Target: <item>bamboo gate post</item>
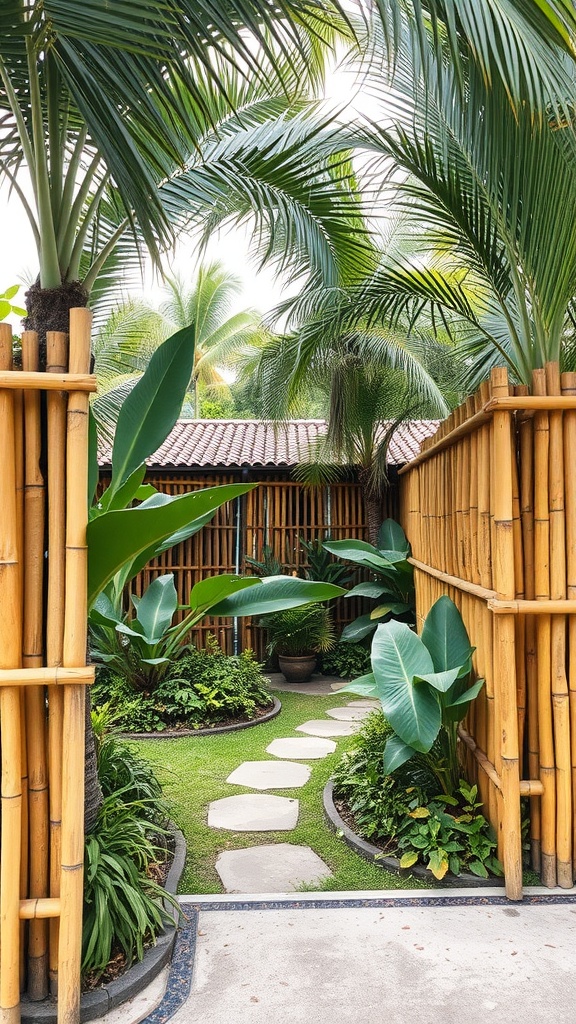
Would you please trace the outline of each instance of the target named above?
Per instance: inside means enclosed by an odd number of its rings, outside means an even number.
[[[49,972],[53,992],[59,977],[58,1024],[78,1024],[83,897],[84,721],[86,686],[94,680],[94,670],[86,667],[88,394],[95,389],[95,379],[89,375],[91,314],[86,309],[71,310],[70,363],[68,367],[66,335],[48,334],[48,372],[38,373],[38,337],[31,331],[22,336],[22,370],[12,370],[12,334],[9,326],[0,323],[0,433],[3,443],[3,470],[0,476],[0,593],[2,601],[0,632],[1,843],[0,848],[0,1023],[15,1024],[20,1020],[20,997],[25,987],[30,1000],[42,1000],[48,993]],[[41,392],[46,391],[47,488],[42,464]],[[46,554],[48,570],[47,607],[43,603],[43,577]],[[47,550],[45,536],[46,508],[48,512]]]
[[[572,472],[576,455],[576,374],[560,374],[555,363],[533,374],[532,395],[526,386],[510,389],[505,371],[497,370],[471,401],[454,412],[423,445],[420,454],[401,470],[401,518],[411,544],[417,592],[417,620],[419,628],[438,594],[447,593],[457,602],[475,648],[474,671],[487,682],[460,730],[464,760],[477,781],[488,815],[499,835],[499,855],[504,861],[507,896],[521,899],[522,869],[520,799],[530,799],[531,858],[545,885],[572,888],[576,869],[576,478]]]

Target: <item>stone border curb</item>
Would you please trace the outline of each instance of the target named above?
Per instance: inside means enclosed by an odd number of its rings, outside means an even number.
[[[258,726],[271,720],[280,713],[282,706],[277,698],[273,697],[273,706],[269,712],[255,720],[224,726],[194,730],[161,731],[146,733],[121,733],[120,737],[124,740],[144,740],[189,738],[199,736],[208,736],[222,734]]]
[[[340,835],[352,849],[370,862],[402,877],[413,877],[425,881],[435,888],[483,888],[504,886],[504,879],[491,876],[487,880],[464,871],[460,876],[448,875],[440,882],[434,876],[430,870],[419,864],[409,869],[401,869],[397,857],[382,855],[382,851],[353,832],[341,818],[334,804],[333,797],[333,781],[329,779],[323,791],[323,801],[324,813],[331,828]]]
[[[165,900],[163,904],[175,923],[166,925],[166,929],[157,939],[156,944],[145,952],[143,959],[130,967],[123,975],[104,986],[81,995],[80,1012],[80,1020],[81,1024],[98,1018],[135,996],[153,981],[170,960],[172,955],[177,932],[177,912],[170,902]],[[23,998],[21,1005],[21,1024],[57,1024],[57,1002],[50,999],[36,1003]],[[184,868],[186,855],[186,843],[182,832],[172,823],[171,828],[175,843],[174,857],[164,887],[174,897]]]

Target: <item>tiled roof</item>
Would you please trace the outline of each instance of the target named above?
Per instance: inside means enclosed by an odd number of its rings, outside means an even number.
[[[147,461],[149,467],[168,468],[199,467],[251,467],[293,466],[306,459],[310,444],[326,432],[325,420],[294,420],[283,423],[253,420],[179,420],[166,441]],[[409,461],[419,453],[422,441],[437,430],[437,421],[418,420],[402,424],[394,434],[389,447],[389,465],[400,465]],[[110,466],[110,450],[101,449],[99,461],[102,467]]]

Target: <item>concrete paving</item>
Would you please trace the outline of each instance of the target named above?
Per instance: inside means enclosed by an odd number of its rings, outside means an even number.
[[[309,780],[311,772],[309,766],[287,761],[273,760],[275,761],[256,761],[244,762],[227,777],[227,783],[253,788],[259,790],[300,788]]]
[[[372,712],[371,708],[362,708],[347,706],[343,707],[339,707],[326,710],[325,714],[333,719],[346,722],[356,721],[360,721],[368,716]]]
[[[286,831],[295,828],[298,820],[299,800],[278,796],[251,793],[223,798],[210,803],[208,809],[208,827],[225,829],[237,832]]]
[[[369,708],[373,710],[381,708],[381,703],[378,699],[364,698],[351,701],[346,705],[349,707],[360,707]]]
[[[298,907],[202,911],[200,904],[196,958],[190,998],[172,1019],[175,1024],[228,1024],[256,1024],[261,1021],[270,1024],[356,1024],[363,1021],[384,1021],[388,1024],[520,1024],[573,1024],[576,999],[576,972],[573,967],[576,944],[576,905],[445,906],[434,900],[428,906],[397,906],[305,908],[305,893]],[[363,895],[374,897],[392,894],[377,892]],[[331,893],[332,897],[359,895]]]
[[[322,859],[307,846],[300,846],[284,843],[255,847],[239,850],[221,852],[216,862],[216,870],[227,893],[281,893],[292,892],[304,885],[316,885],[324,878],[331,877],[332,873]]]
[[[266,747],[266,752],[280,758],[291,758],[297,760],[313,760],[323,758],[337,749],[334,740],[298,737],[277,738]]]
[[[341,689],[347,684],[348,680],[335,676],[325,676],[318,674],[314,674],[309,682],[298,684],[288,683],[282,673],[271,673],[266,675],[271,689],[290,692],[295,692],[315,696],[331,695],[332,693]]]
[[[351,735],[357,731],[359,727],[357,723],[343,722],[339,722],[325,719],[323,720],[310,720],[296,727],[295,731],[304,733],[308,735],[322,737],[338,737]]]

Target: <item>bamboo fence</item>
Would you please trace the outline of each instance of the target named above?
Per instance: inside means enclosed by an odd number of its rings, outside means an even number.
[[[180,604],[187,604],[192,585],[204,577],[219,573],[252,572],[245,560],[245,556],[261,560],[264,547],[270,547],[288,574],[302,570],[308,565],[298,539],[326,538],[328,532],[333,539],[358,538],[367,539],[363,498],[360,486],[352,482],[337,483],[329,487],[308,487],[283,477],[259,480],[257,487],[243,498],[228,503],[219,510],[213,520],[198,533],[150,562],[133,583],[134,592],[140,596],[148,585],[160,574],[173,572]],[[195,643],[205,644],[207,633],[214,633],[218,638],[221,646],[228,654],[251,647],[259,659],[264,659],[264,632],[252,619],[241,619],[235,624],[230,620],[206,618],[194,633]],[[164,493],[179,494],[195,489],[243,480],[241,472],[204,475],[157,473],[150,471],[146,479]],[[339,631],[368,607],[360,598],[334,602],[335,625]],[[382,515],[397,516],[396,493],[392,488],[387,495],[387,506]]]
[[[58,1024],[77,1024],[79,1017],[81,940],[83,896],[84,735],[85,685],[93,680],[93,670],[86,667],[87,471],[89,392],[95,390],[95,380],[89,374],[91,316],[87,309],[74,309],[70,315],[70,335],[47,334],[47,373],[38,372],[38,335],[27,330],[22,336],[22,370],[13,369],[13,340],[10,326],[0,323],[0,433],[3,445],[3,465],[0,477],[0,598],[0,729],[1,761],[0,920],[0,1019],[6,1024],[19,1022],[22,995],[35,1002],[58,992]]]
[[[531,862],[546,886],[573,887],[576,867],[576,482],[576,373],[561,374],[556,363],[533,374],[532,388],[510,386],[505,369],[493,370],[490,382],[450,416],[424,445],[419,456],[401,470],[401,519],[412,547],[419,629],[433,601],[446,592],[459,607],[475,650],[473,670],[487,681],[460,730],[462,756],[469,774],[477,779],[484,807],[497,832],[499,855],[505,870],[506,894],[512,899],[522,899],[521,798],[529,799]]]

